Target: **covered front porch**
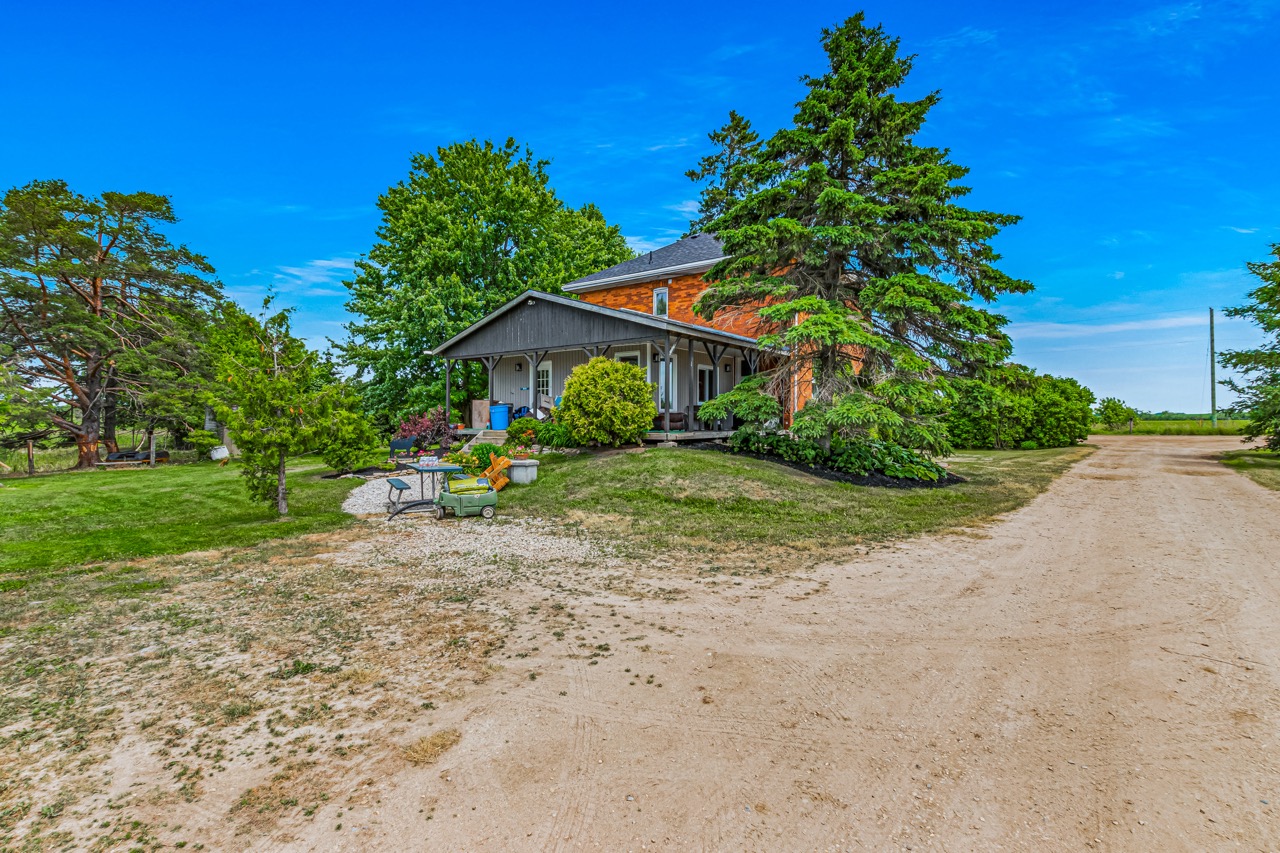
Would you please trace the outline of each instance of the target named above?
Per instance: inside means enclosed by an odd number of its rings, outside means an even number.
[[[487,367],[490,399],[545,415],[563,392],[565,381],[574,368],[594,357],[611,358],[641,367],[655,387],[654,400],[659,414],[647,439],[655,441],[688,441],[720,439],[729,435],[733,424],[701,422],[696,409],[704,402],[729,389],[757,370],[760,352],[752,338],[628,310],[608,308],[560,296],[529,291],[434,350],[432,354],[445,359],[446,376],[456,361],[478,361]]]

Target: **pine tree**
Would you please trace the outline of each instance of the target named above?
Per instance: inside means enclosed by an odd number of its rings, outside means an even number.
[[[320,437],[344,397],[316,354],[290,332],[290,308],[271,314],[272,297],[263,302],[263,318],[257,319],[227,303],[221,306],[224,325],[218,334],[220,386],[215,393],[219,419],[226,423],[242,456],[242,471],[251,500],[275,503],[279,516],[287,515],[286,459],[308,449]]]
[[[1280,452],[1280,243],[1270,246],[1274,261],[1248,263],[1247,268],[1263,283],[1248,294],[1251,303],[1226,310],[1227,316],[1248,318],[1260,328],[1266,337],[1266,342],[1257,348],[1224,352],[1220,357],[1222,366],[1240,371],[1246,381],[1229,380],[1221,383],[1241,395],[1240,399],[1232,409],[1248,417],[1249,421],[1244,430],[1245,439],[1263,438],[1268,450]]]
[[[753,131],[749,120],[735,111],[729,111],[729,121],[723,126],[707,135],[716,150],[700,159],[697,168],[686,171],[686,176],[695,183],[708,182],[701,192],[698,217],[691,221],[686,236],[703,231],[708,224],[720,218],[752,189],[747,172],[737,167],[752,163],[759,157],[762,147],[758,134]]]
[[[169,198],[145,192],[127,194],[108,192],[94,199],[74,193],[64,181],[37,181],[6,192],[0,206],[0,346],[12,351],[12,368],[28,388],[48,390],[48,421],[74,439],[78,447],[78,467],[92,467],[98,460],[98,445],[121,397],[139,401],[148,395],[168,396],[172,378],[189,374],[190,330],[200,326],[199,314],[218,293],[218,285],[204,278],[214,270],[203,257],[165,238],[158,226],[177,222]]]
[[[957,201],[970,191],[958,183],[969,170],[950,161],[947,150],[923,145],[915,139],[939,96],[936,91],[916,100],[901,99],[899,92],[911,69],[912,57],[898,55],[899,42],[856,15],[821,37],[831,67],[824,75],[804,78],[809,94],[798,104],[793,125],[770,138],[754,161],[733,167],[734,180],[753,189],[707,226],[723,241],[728,257],[708,273],[711,284],[696,307],[705,318],[729,308],[757,310],[766,331],[760,342],[774,355],[773,390],[776,394],[797,382],[811,387],[812,396],[792,425],[795,433],[828,444],[833,436],[870,436],[939,454],[949,450],[941,416],[950,392],[949,375],[977,375],[1000,364],[1011,352],[1002,317],[983,308],[1002,294],[1031,291],[1032,285],[1000,272],[989,240],[1018,217],[964,208]]]

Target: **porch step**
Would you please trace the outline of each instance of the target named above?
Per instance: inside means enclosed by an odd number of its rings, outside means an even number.
[[[472,446],[479,443],[486,443],[501,446],[506,443],[507,435],[505,430],[483,430],[475,436],[463,446],[462,451],[469,452]]]

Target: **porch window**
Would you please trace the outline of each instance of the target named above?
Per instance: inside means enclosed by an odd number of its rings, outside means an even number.
[[[698,402],[704,403],[711,399],[714,393],[714,367],[710,366],[700,365],[697,369],[698,373],[697,378]]]
[[[633,365],[638,367],[641,363],[640,358],[640,353],[637,351],[621,352],[616,355],[616,361],[627,364]]]
[[[664,287],[654,289],[653,294],[653,316],[665,317],[668,316],[668,289]]]
[[[537,367],[537,375],[536,386],[538,394],[549,397],[551,396],[552,382],[552,363],[549,361],[544,361]]]

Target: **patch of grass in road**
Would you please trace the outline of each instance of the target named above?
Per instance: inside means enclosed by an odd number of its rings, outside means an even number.
[[[1088,447],[1033,451],[969,451],[950,458],[951,470],[969,482],[945,488],[913,489],[870,488],[824,480],[772,462],[705,450],[649,448],[642,452],[543,456],[536,485],[504,489],[500,511],[577,523],[643,545],[658,547],[683,546],[710,549],[764,545],[812,550],[913,535],[975,524],[1024,505],[1071,465],[1092,451]]]
[[[323,480],[326,469],[315,460],[304,458],[292,464],[288,478],[290,515],[281,520],[272,506],[250,502],[238,467],[221,468],[211,463],[59,474],[6,480],[0,491],[0,517],[3,521],[0,537],[0,579],[9,588],[22,582],[11,575],[34,574],[65,567],[205,549],[248,546],[267,540],[332,529],[351,523],[351,517],[341,511],[342,501],[358,479]]]
[[[1241,450],[1226,452],[1222,458],[1224,464],[1244,474],[1259,484],[1269,489],[1280,490],[1280,454],[1263,450]]]

